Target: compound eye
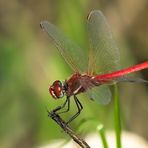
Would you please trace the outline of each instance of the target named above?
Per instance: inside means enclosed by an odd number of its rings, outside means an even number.
[[[58,99],[58,98],[62,98],[64,95],[64,91],[63,86],[61,82],[57,80],[57,82],[56,80],[53,84],[49,89],[49,91],[53,98]]]

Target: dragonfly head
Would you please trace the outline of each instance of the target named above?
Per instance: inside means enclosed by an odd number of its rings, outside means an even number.
[[[61,81],[57,80],[49,87],[49,91],[51,95],[54,99],[59,99],[63,97],[64,96],[65,88],[64,90],[64,85]]]

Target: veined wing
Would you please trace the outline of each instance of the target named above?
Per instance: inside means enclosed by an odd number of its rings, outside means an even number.
[[[98,73],[96,74],[109,73],[118,70],[120,67],[120,58],[119,51],[114,41],[111,30],[107,22],[105,17],[102,13],[101,11],[93,10],[95,11],[91,11],[88,17],[87,24],[89,41],[90,45],[90,49],[88,71],[89,74]]]
[[[65,60],[76,73],[78,71],[83,72],[87,70],[87,56],[85,55],[86,53],[77,45],[73,42],[67,37],[55,26],[47,21],[42,21],[41,23],[41,27],[47,32],[50,38],[54,43]]]
[[[89,99],[94,100],[99,104],[100,104],[104,105],[109,103],[111,99],[112,95],[110,90],[108,86],[106,85],[95,86],[93,83],[81,80],[80,81],[81,85],[84,89],[85,90],[85,94],[87,95]]]
[[[99,104],[105,105],[109,103],[111,100],[112,95],[110,90],[108,86],[106,85],[100,85],[102,86],[95,87],[87,91],[86,93],[89,97],[89,98],[94,100]]]
[[[127,76],[122,76],[118,78],[115,79],[116,82],[125,82],[138,83],[148,83],[148,81],[141,78],[130,76],[129,76],[125,75]]]

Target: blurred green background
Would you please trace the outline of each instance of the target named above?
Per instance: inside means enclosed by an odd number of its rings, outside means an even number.
[[[41,20],[47,20],[55,24],[82,47],[86,48],[85,37],[86,39],[85,25],[86,17],[91,10],[96,9],[100,9],[104,13],[108,20],[113,32],[121,54],[121,64],[123,68],[141,62],[148,61],[148,1],[144,0],[90,0],[36,0],[11,0],[0,1],[0,2],[0,144],[2,148],[22,147],[27,148],[40,146],[49,142],[54,139],[63,138],[67,137],[55,123],[47,117],[46,106],[50,110],[63,102],[65,100],[56,101],[52,99],[48,92],[49,85],[55,80],[64,80],[72,74],[71,70],[60,55],[54,46],[49,42],[49,38],[47,36],[41,29],[39,25]],[[148,139],[148,85],[142,84],[135,84],[124,83],[119,84],[120,90],[121,108],[121,112],[123,129],[134,132]],[[113,120],[113,109],[112,102],[106,106],[101,106],[89,100],[82,98],[81,101],[84,107],[83,111],[77,119],[71,123],[73,130],[77,128],[79,123],[82,119],[86,119],[92,117],[103,123],[107,129],[113,129],[114,125]],[[136,74],[138,76],[148,80],[148,71],[145,70]],[[70,112],[63,116],[67,120],[75,111],[74,104]],[[86,128],[84,132],[90,132]]]

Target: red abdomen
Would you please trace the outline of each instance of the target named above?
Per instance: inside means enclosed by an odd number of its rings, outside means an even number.
[[[144,62],[144,63],[133,66],[125,69],[113,72],[108,74],[98,75],[95,77],[97,80],[102,80],[107,79],[105,80],[110,80],[123,76],[133,72],[140,71],[140,70],[148,68],[148,62]]]

